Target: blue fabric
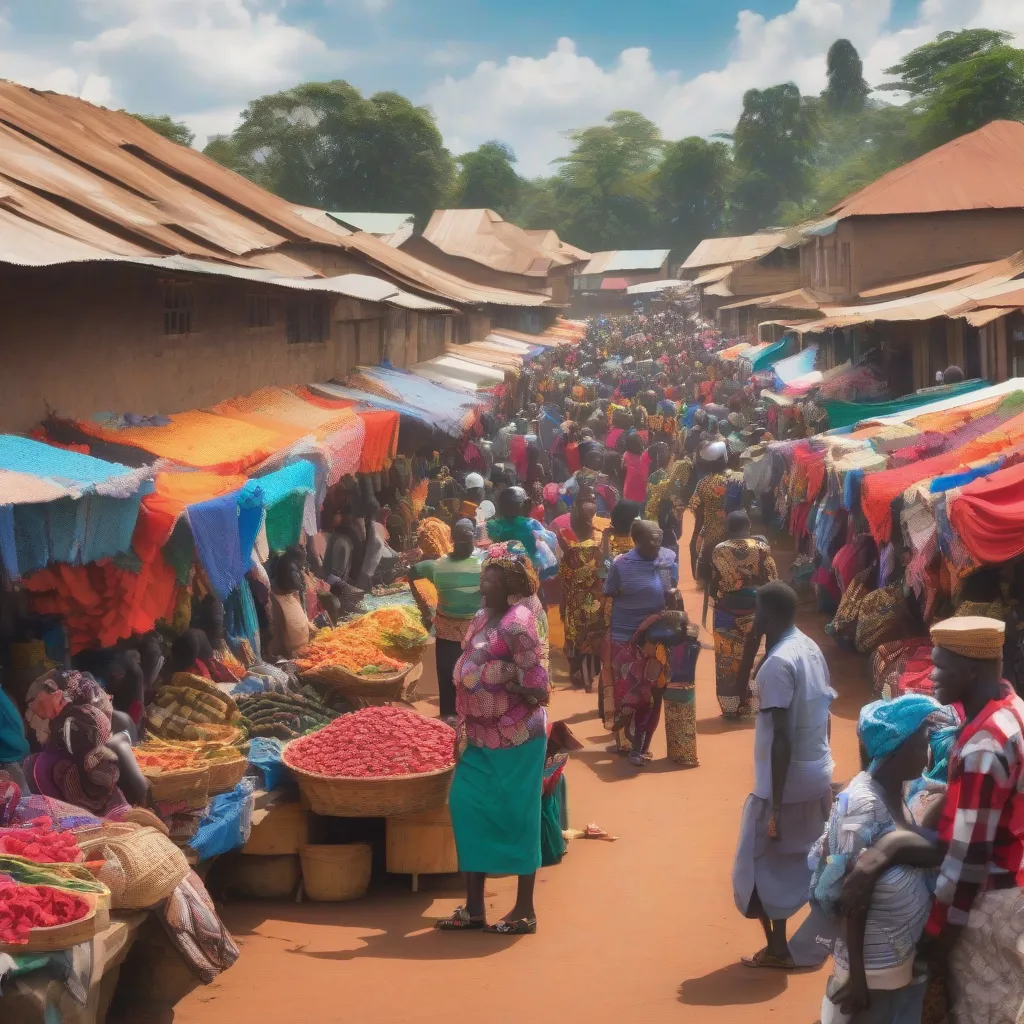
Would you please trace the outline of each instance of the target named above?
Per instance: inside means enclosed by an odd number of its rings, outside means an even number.
[[[231,791],[214,797],[196,833],[189,843],[190,848],[195,851],[201,860],[208,860],[220,854],[241,848],[247,840],[251,829],[251,819],[253,804],[254,780],[246,777]]]
[[[22,717],[13,703],[3,690],[0,690],[0,764],[22,761],[29,753],[29,747],[26,737]]]
[[[251,765],[260,771],[263,777],[263,788],[269,792],[288,781],[290,776],[282,761],[283,745],[281,741],[273,738],[256,737],[251,740],[248,757]]]
[[[783,359],[786,354],[786,350],[795,339],[792,335],[787,335],[781,340],[762,351],[751,360],[751,371],[755,372],[770,368],[774,361]]]
[[[48,480],[73,492],[87,492],[106,485],[116,484],[116,477],[138,475],[138,471],[126,466],[70,451],[27,438],[13,435],[0,435],[0,469],[27,474]],[[145,481],[140,487],[144,494],[153,490],[152,481]]]
[[[1000,457],[990,463],[960,472],[937,477],[932,480],[929,486],[930,493],[939,493],[951,489],[965,486],[974,480],[991,474],[1001,468],[1005,460]]]
[[[788,383],[813,371],[817,353],[817,347],[812,345],[790,357],[775,362],[773,370],[774,375],[781,384],[779,390]]]
[[[240,491],[242,502],[256,500],[261,502],[264,508],[271,507],[296,491],[311,493],[315,491],[315,466],[306,460],[300,460],[281,469],[260,477],[250,479]]]
[[[865,705],[861,710],[858,725],[858,734],[871,761],[868,771],[873,773],[886,757],[891,754],[917,731],[931,715],[943,707],[934,698],[921,694],[908,694],[891,701],[878,700]]]
[[[239,519],[238,496],[237,492],[192,505],[186,510],[197,552],[213,589],[223,602],[243,579],[247,564],[243,561],[239,543]]]
[[[15,581],[20,579],[21,574],[18,562],[13,505],[0,505],[0,561],[10,580]]]
[[[239,548],[243,562],[249,565],[254,545],[263,521],[264,509],[260,501],[241,495],[239,500],[238,519]]]

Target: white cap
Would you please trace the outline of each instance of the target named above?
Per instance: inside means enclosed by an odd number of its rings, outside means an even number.
[[[484,488],[484,480],[481,474],[473,472],[466,475],[464,485],[466,489]]]

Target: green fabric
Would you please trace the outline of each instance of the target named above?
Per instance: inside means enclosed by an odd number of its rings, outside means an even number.
[[[449,796],[449,806],[455,837],[460,871],[500,875],[530,875],[541,866],[542,785],[547,742],[546,737],[539,737],[515,747],[496,749],[468,746],[457,764]]]
[[[268,546],[272,552],[282,552],[299,542],[306,498],[306,492],[296,491],[289,494],[282,500],[267,508],[265,521]]]
[[[432,581],[438,592],[438,613],[454,618],[472,618],[479,609],[481,600],[479,587],[483,558],[483,554],[475,554],[467,559],[455,559],[451,556],[419,562],[413,567],[411,575]]]
[[[22,718],[15,705],[3,690],[0,690],[0,764],[19,763],[29,754],[30,750],[26,737]]]
[[[834,429],[850,426],[862,420],[871,419],[894,415],[925,405],[961,395],[966,395],[989,385],[987,381],[973,380],[954,385],[931,388],[922,393],[916,393],[886,402],[874,403],[855,403],[840,401],[826,401],[822,403],[828,415],[830,428]]]
[[[786,350],[795,340],[794,336],[788,335],[756,356],[751,362],[751,371],[755,372],[769,368],[777,361],[781,360],[788,354]]]
[[[541,848],[542,866],[547,867],[559,864],[567,851],[567,843],[563,836],[563,829],[567,827],[567,793],[566,780],[563,773],[553,793],[543,797],[541,809]]]

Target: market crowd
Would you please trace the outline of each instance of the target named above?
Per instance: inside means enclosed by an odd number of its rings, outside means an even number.
[[[931,618],[931,691],[872,701],[859,714],[862,771],[843,785],[835,778],[829,740],[832,691],[826,657],[797,624],[798,590],[816,587],[822,607],[828,607],[835,578],[861,573],[870,557],[855,536],[782,582],[769,538],[778,530],[787,484],[768,455],[774,443],[816,435],[829,424],[815,393],[786,406],[765,399],[767,380],[719,357],[720,337],[681,306],[591,323],[578,345],[547,349],[498,389],[493,406],[459,447],[423,451],[376,479],[329,494],[319,534],[251,569],[246,582],[259,625],[260,652],[231,640],[227,610],[208,587],[193,593],[174,627],[84,655],[34,681],[16,704],[0,696],[0,808],[15,813],[28,794],[99,817],[126,817],[154,804],[133,752],[156,696],[183,673],[225,693],[301,690],[294,664],[319,627],[344,622],[374,600],[407,588],[435,639],[440,716],[456,728],[458,756],[449,803],[467,899],[438,928],[520,936],[537,931],[534,880],[540,866],[558,862],[566,816],[563,768],[575,741],[566,725],[549,720],[551,639],[560,638],[573,688],[592,694],[612,752],[639,773],[652,761],[652,741],[664,721],[668,757],[681,768],[699,768],[694,685],[702,625],[712,634],[716,695],[724,719],[753,719],[754,787],[739,816],[733,884],[738,912],[762,925],[765,945],[743,961],[752,969],[788,970],[833,961],[822,1004],[822,1022],[1009,1024],[1024,1018],[1024,704],[1007,678],[1016,679],[1017,620],[974,592],[1000,588],[990,572],[961,590],[959,606]],[[193,940],[212,970],[237,956],[197,878],[188,896],[206,915]],[[486,875],[517,875],[517,901],[503,918],[488,922],[483,899]],[[859,606],[858,630],[915,612],[900,593],[897,603]],[[681,567],[703,588],[702,607],[684,607],[679,588]],[[191,827],[180,815],[151,809],[171,830]],[[840,638],[847,588],[830,608]],[[810,902],[811,914],[793,935],[787,923]]]

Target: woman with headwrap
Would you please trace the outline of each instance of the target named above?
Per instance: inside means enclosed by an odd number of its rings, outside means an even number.
[[[528,496],[523,488],[517,486],[504,489],[498,499],[497,516],[488,521],[486,529],[490,540],[496,542],[517,542],[522,546],[542,579],[553,577],[557,572],[557,560],[554,552],[556,543],[555,535],[536,520],[527,515]]]
[[[920,785],[932,751],[931,780],[943,773],[942,752],[958,720],[953,710],[922,694],[911,694],[892,701],[876,701],[862,708],[858,724],[863,769],[836,798],[825,832],[808,857],[813,869],[811,884],[812,900],[835,922],[841,914],[844,883],[857,860],[884,837],[900,830],[914,832],[935,841],[934,821],[915,819],[905,799],[906,791]],[[822,1007],[822,1024],[902,1024],[922,1021],[927,979],[915,960],[915,951],[931,909],[935,872],[899,864],[880,876],[868,905],[850,914],[833,945],[834,963]]]
[[[455,673],[460,738],[466,742],[448,796],[460,870],[467,874],[467,903],[437,925],[442,931],[478,930],[507,935],[533,934],[537,929],[533,898],[536,871],[541,865],[541,803],[547,740],[548,673],[538,618],[538,575],[520,544],[495,544],[489,549],[481,575],[480,590],[483,604],[469,628]],[[484,896],[486,875],[518,875],[517,899],[514,908],[499,922],[487,926]]]
[[[709,472],[697,485],[689,504],[689,510],[694,513],[694,526],[691,541],[691,568],[695,580],[706,582],[710,576],[711,557],[716,546],[725,537],[726,497],[728,490],[728,481],[726,475],[728,456],[725,442],[715,441],[706,446],[701,453],[701,459],[709,468]]]
[[[34,681],[27,692],[25,719],[43,751],[28,757],[24,764],[25,776],[34,792],[81,807],[101,817],[116,815],[128,810],[130,800],[141,804],[149,789],[136,764],[123,734],[111,735],[112,706],[109,696],[90,675],[72,670],[55,669]]]

